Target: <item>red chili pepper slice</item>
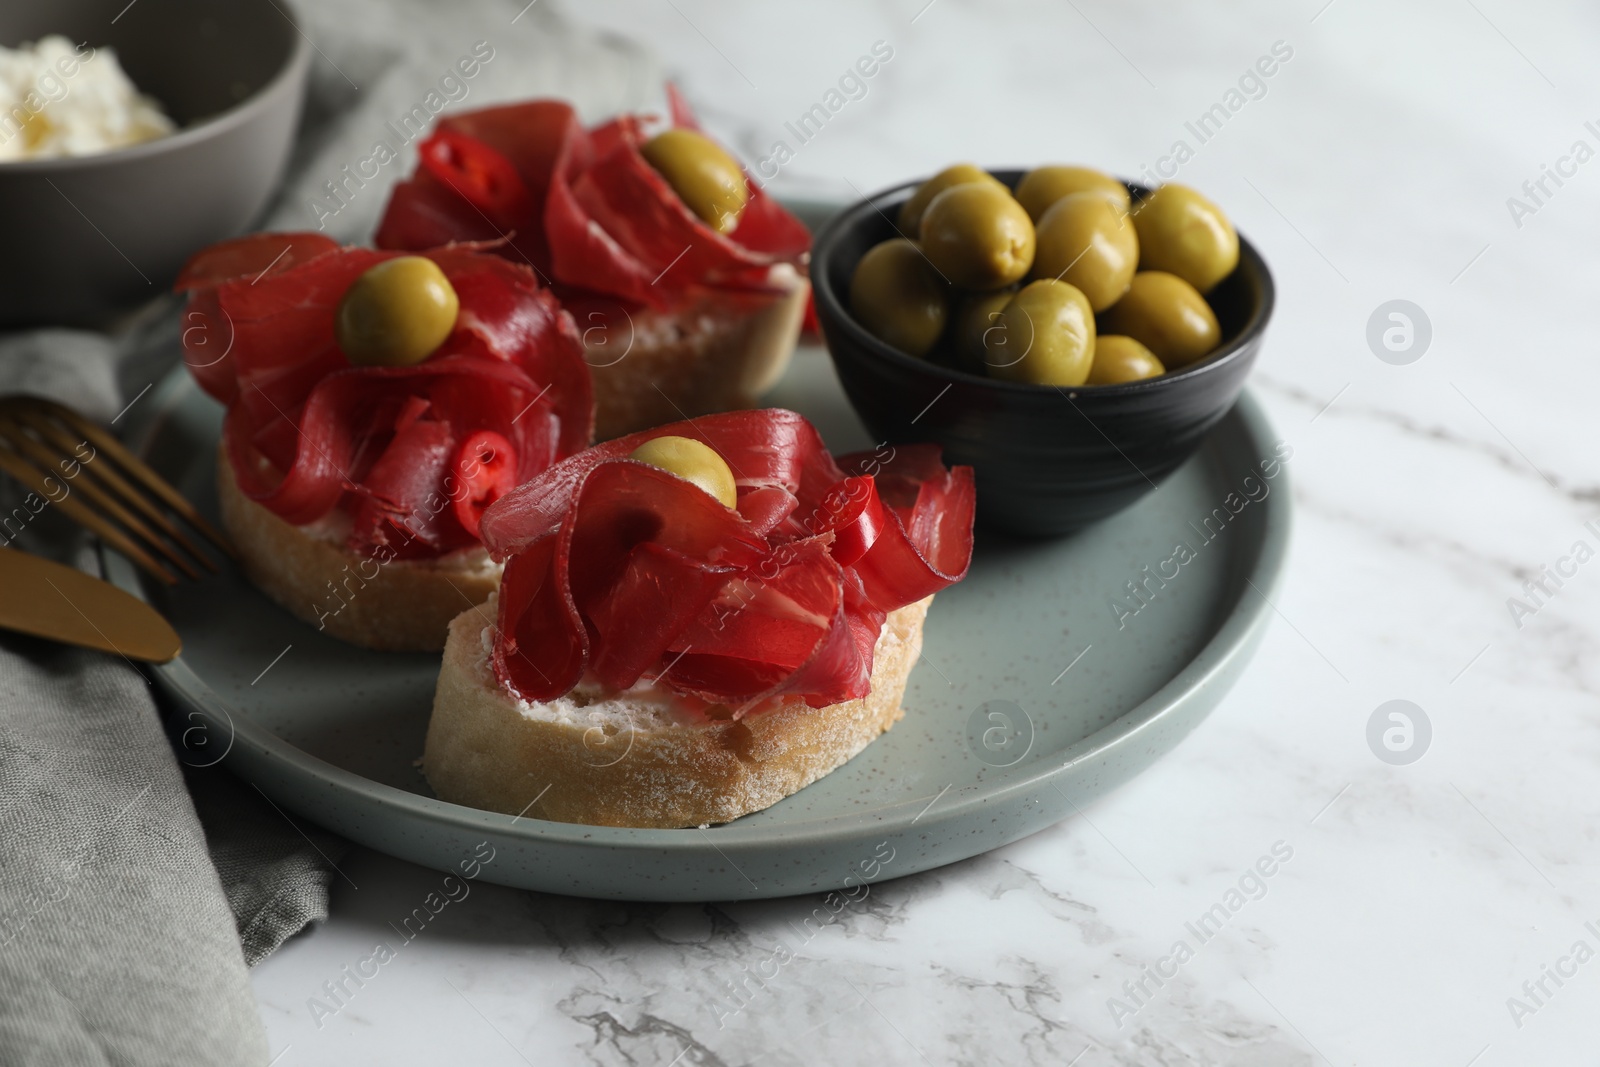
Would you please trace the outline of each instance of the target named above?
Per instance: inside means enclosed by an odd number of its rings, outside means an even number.
[[[464,529],[476,539],[479,535],[479,525],[484,510],[515,486],[516,453],[510,442],[500,434],[490,431],[477,431],[465,440],[458,451],[455,466],[458,484],[451,496],[454,513]]]
[[[801,328],[803,336],[810,341],[818,341],[821,337],[821,328],[813,292],[808,295]]]
[[[888,524],[888,513],[879,496],[874,479],[870,476],[854,476],[837,483],[823,500],[819,525],[822,530],[831,530],[836,537],[829,552],[841,566],[851,566],[867,554]]]
[[[531,194],[518,171],[506,156],[478,139],[452,130],[438,129],[419,145],[420,163],[433,177],[453,189],[497,226],[504,228],[518,225],[531,208]]]

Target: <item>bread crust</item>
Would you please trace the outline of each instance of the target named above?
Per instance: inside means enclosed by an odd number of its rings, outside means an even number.
[[[438,651],[443,648],[450,621],[464,609],[480,605],[499,587],[500,567],[476,566],[457,557],[435,561],[389,560],[358,554],[339,542],[322,538],[288,522],[242,494],[225,450],[218,448],[217,481],[221,519],[250,581],[292,614],[332,636],[368,648],[389,651]]]
[[[553,821],[612,826],[674,828],[725,822],[772,805],[842,765],[903,716],[902,700],[908,679],[921,651],[923,622],[932,596],[889,614],[876,648],[869,696],[816,709],[797,702],[757,712],[735,722],[658,722],[609,733],[579,717],[560,719],[541,704],[529,715],[494,681],[487,668],[482,636],[494,613],[487,609],[463,612],[451,622],[422,761],[428,781],[441,799],[473,807]]]
[[[810,292],[810,282],[796,274],[786,279],[787,290],[777,294],[707,290],[692,304],[667,312],[641,308],[595,318],[603,327],[579,320],[595,391],[597,441],[708,413],[750,408],[782,375],[794,351]],[[626,315],[618,324],[616,314]]]

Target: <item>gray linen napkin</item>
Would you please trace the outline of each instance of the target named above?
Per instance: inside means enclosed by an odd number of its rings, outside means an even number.
[[[185,776],[206,835],[209,854],[234,917],[245,963],[252,967],[305,927],[328,916],[331,864],[339,861],[349,847],[341,839],[303,823],[296,829],[255,792],[224,771],[209,767],[185,769]]]
[[[246,970],[327,911],[330,870],[346,846],[306,824],[293,825],[220,767],[185,767],[163,732],[157,698],[142,674],[113,657],[0,633],[0,1065],[265,1064],[269,1055]],[[660,73],[637,46],[567,25],[549,3],[524,6],[525,0],[328,0],[300,7],[303,25],[320,52],[290,173],[262,225],[273,230],[322,228],[341,241],[367,241],[394,182],[409,168],[409,153],[363,185],[343,184],[343,197],[330,198],[327,184],[369,153],[389,122],[413,110],[441,81],[464,55],[494,51],[452,105],[467,107],[538,95],[567,96],[589,120],[659,99]],[[142,396],[177,357],[177,303],[158,300],[111,336],[47,329],[0,339],[0,393],[28,392],[51,396],[107,423]],[[80,535],[47,507],[17,535],[15,546],[96,569]],[[17,489],[0,478],[0,517],[19,503]]]
[[[246,1064],[266,1062],[266,1043],[245,969],[309,922],[327,916],[327,865],[313,843],[218,768],[188,770],[191,798],[148,680],[117,657],[0,633],[0,1063],[11,1064]],[[147,347],[84,333],[50,330],[0,341],[0,392],[25,391],[58,399],[106,422],[122,407],[115,378],[119,353],[137,354]],[[79,532],[50,510],[13,512],[21,494],[9,484],[0,493],[1,531],[9,544],[98,573],[98,560]],[[321,834],[320,848],[336,858],[343,845]]]
[[[266,1061],[266,1046],[233,919],[144,677],[116,657],[0,634],[0,1061],[9,1065],[188,1064],[258,1064]]]

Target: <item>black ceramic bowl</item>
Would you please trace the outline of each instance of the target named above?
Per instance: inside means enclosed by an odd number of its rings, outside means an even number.
[[[1002,381],[966,373],[902,353],[872,335],[850,315],[847,291],[855,266],[869,248],[898,234],[891,221],[920,182],[911,182],[878,194],[834,216],[815,241],[811,272],[819,321],[846,394],[871,433],[888,442],[932,441],[943,445],[946,462],[975,467],[979,523],[1019,533],[1045,536],[1073,531],[1128,507],[1192,455],[1208,430],[1232,408],[1256,356],[1274,304],[1274,287],[1268,267],[1254,247],[1241,236],[1239,267],[1207,296],[1218,318],[1223,339],[1217,351],[1203,361],[1150,380],[1114,386],[1054,387]],[[994,171],[995,176],[1013,188],[1024,171]],[[1128,184],[1136,199],[1147,189]]]
[[[180,129],[172,135],[99,155],[0,163],[0,228],[9,254],[0,258],[0,326],[51,323],[101,325],[120,313],[166,292],[184,261],[201,247],[244,231],[260,212],[282,176],[292,146],[311,48],[294,23],[289,0],[53,0],[0,4],[0,43],[11,48],[53,33],[100,49],[110,45],[134,85],[160,102]]]

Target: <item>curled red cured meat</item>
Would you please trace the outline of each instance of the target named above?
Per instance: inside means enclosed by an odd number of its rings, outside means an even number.
[[[399,253],[342,247],[319,234],[268,234],[225,242],[197,254],[181,273],[177,288],[190,294],[183,320],[184,358],[201,387],[228,407],[223,439],[240,491],[293,525],[311,524],[340,508],[351,518],[348,546],[363,553],[384,549],[388,558],[428,558],[477,543],[477,514],[497,496],[586,446],[592,431],[592,389],[575,325],[527,268],[467,246],[427,251],[450,281],[461,303],[454,329],[427,360],[409,367],[355,367],[339,351],[334,326],[338,302],[363,271]]]
[[[460,157],[463,170],[429,162],[396,186],[374,239],[380,248],[420,250],[455,241],[496,241],[499,254],[529,265],[558,286],[657,307],[671,307],[696,287],[761,290],[772,287],[770,272],[779,263],[803,268],[810,249],[810,232],[751,180],[748,200],[733,231],[722,235],[695,216],[639,151],[647,138],[645,120],[628,114],[589,130],[582,127],[570,105],[557,100],[537,100],[445,116],[420,150],[425,161]],[[517,196],[486,192],[472,174],[495,174],[512,169],[523,181]],[[682,97],[668,86],[673,124],[698,128]]]
[[[834,460],[812,426],[795,412],[772,409],[712,415],[608,441],[564,460],[503,496],[483,514],[480,533],[491,554],[506,563],[491,665],[501,685],[525,699],[548,702],[588,677],[615,691],[649,679],[704,705],[725,705],[738,715],[772,697],[788,696],[818,707],[863,696],[869,691],[873,651],[887,614],[961,580],[971,561],[974,498],[971,468],[944,468],[935,445],[896,446]],[[645,441],[668,433],[703,440],[726,460],[739,490],[733,510],[682,479],[627,457]]]

